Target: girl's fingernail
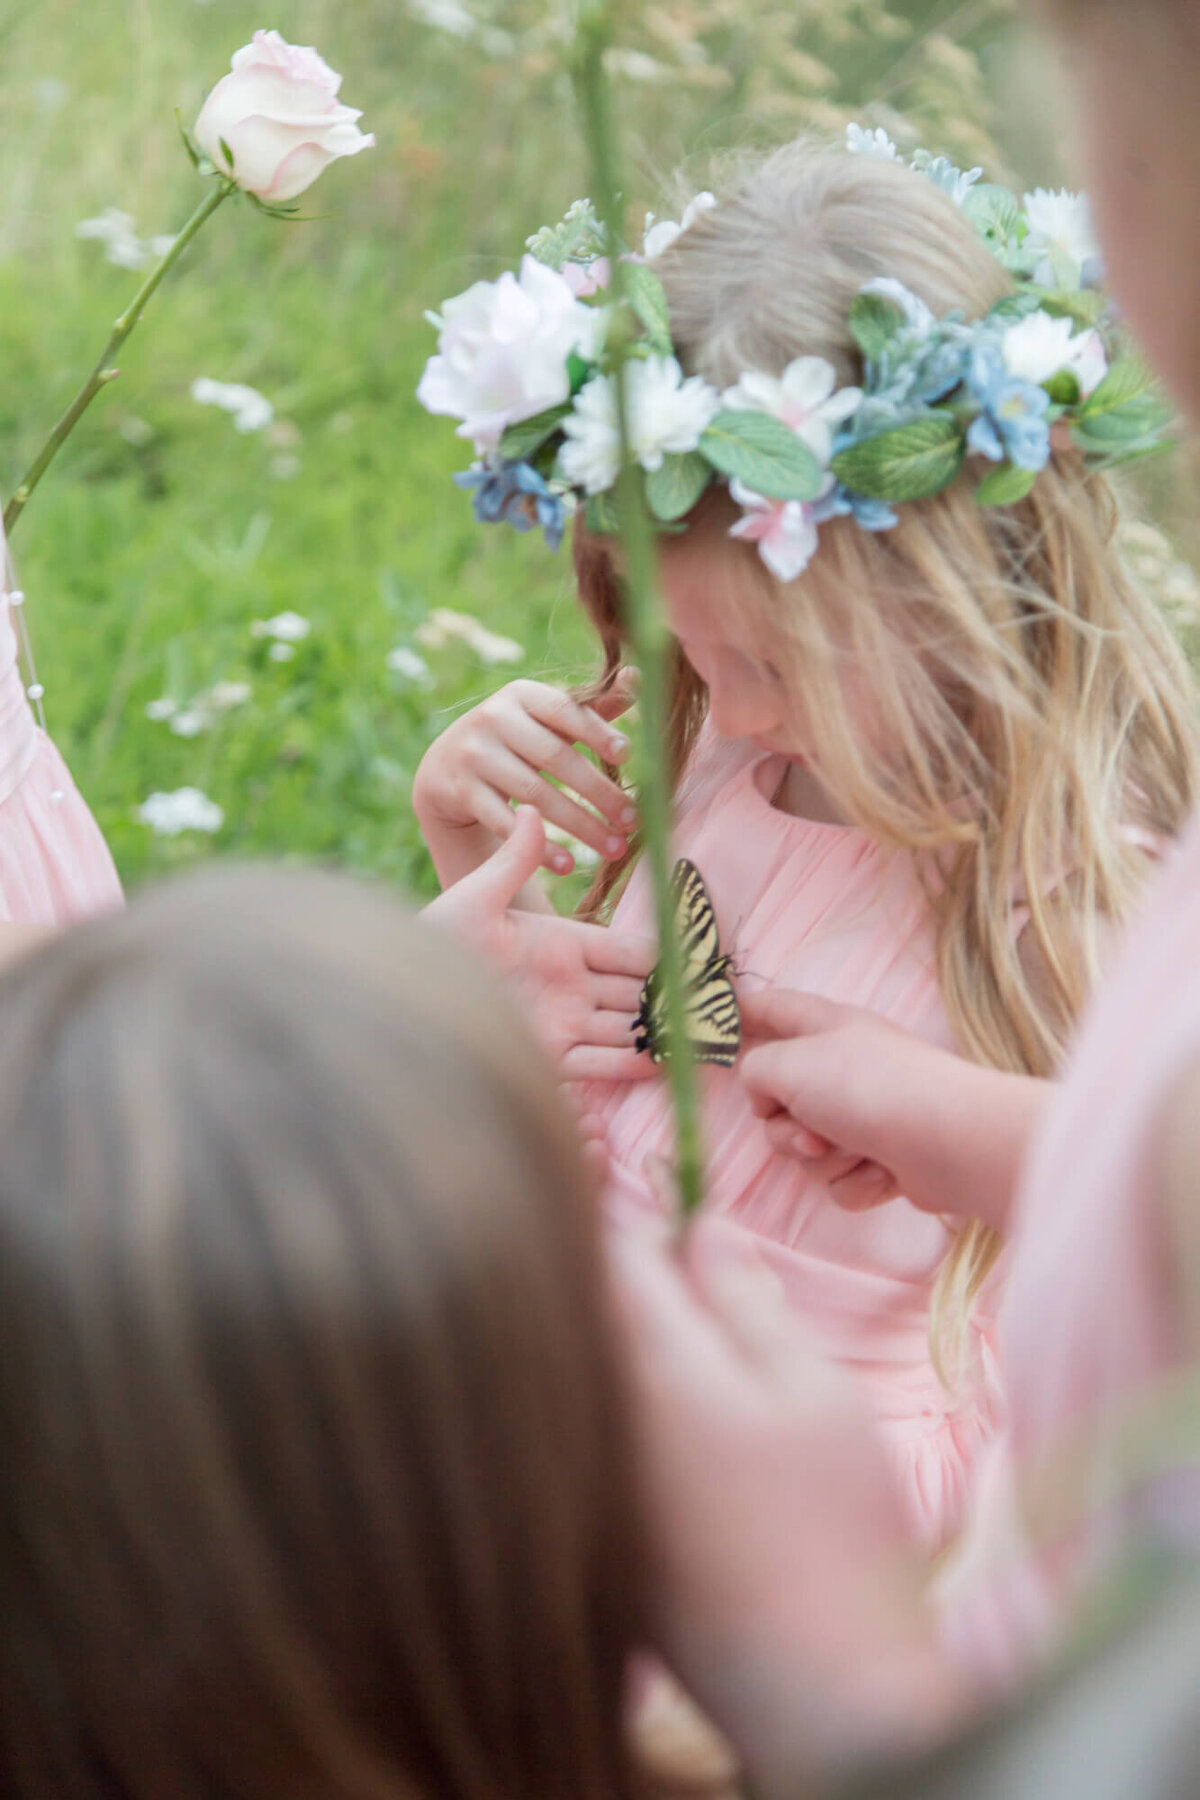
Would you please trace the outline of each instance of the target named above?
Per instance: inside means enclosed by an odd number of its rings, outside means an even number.
[[[621,734],[613,734],[608,741],[608,749],[611,756],[616,757],[623,755],[629,749],[629,740]]]
[[[627,805],[621,809],[620,817],[620,821],[623,825],[631,827],[636,824],[638,816],[636,807],[632,805]]]
[[[623,838],[614,836],[605,839],[605,852],[608,857],[613,858],[620,856],[626,847]]]
[[[552,859],[554,867],[561,872],[565,873],[570,871],[573,865],[571,857],[566,852],[556,852]]]

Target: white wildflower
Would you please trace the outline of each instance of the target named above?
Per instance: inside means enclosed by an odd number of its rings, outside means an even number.
[[[156,722],[163,722],[172,719],[178,710],[177,702],[169,696],[162,696],[147,703],[145,710],[145,716],[149,719]]]
[[[646,214],[642,255],[648,261],[652,261],[667,249],[705,213],[717,207],[718,201],[713,193],[704,191],[694,197],[688,204],[679,223],[668,220],[657,221],[652,213]]]
[[[432,671],[424,658],[415,650],[407,646],[401,645],[393,648],[386,656],[385,663],[387,668],[407,681],[419,686],[431,686],[433,681]]]
[[[665,454],[693,451],[722,403],[715,389],[699,377],[685,378],[676,358],[653,357],[626,364],[626,389],[631,446],[636,459],[648,473],[661,467]],[[620,453],[613,377],[595,376],[576,398],[574,411],[562,421],[566,438],[558,457],[558,471],[571,484],[593,494],[607,491],[616,482]]]
[[[514,640],[497,635],[484,627],[477,618],[447,608],[435,608],[413,633],[416,640],[424,649],[437,650],[452,642],[461,642],[487,666],[521,662],[525,654],[523,647]]]
[[[190,392],[196,403],[212,405],[231,415],[237,430],[243,434],[260,430],[271,424],[275,412],[270,401],[256,390],[246,385],[222,383],[203,376],[192,381]]]
[[[224,822],[224,810],[196,787],[186,786],[172,792],[154,791],[138,809],[138,819],[158,834],[172,836],[187,831],[216,832]]]
[[[266,620],[257,619],[251,622],[250,631],[252,636],[258,638],[268,637],[286,643],[294,643],[304,640],[311,632],[311,623],[307,618],[292,611],[285,611]]]
[[[478,22],[469,10],[457,0],[409,0],[409,10],[417,20],[434,28],[464,39],[473,37],[478,29]]]
[[[178,711],[170,718],[169,728],[173,734],[185,738],[192,738],[198,736],[207,728],[210,721],[206,712],[201,707],[193,706]]]
[[[227,711],[247,703],[252,696],[252,688],[250,683],[243,681],[223,681],[215,684],[205,697],[210,708],[218,713]]]
[[[660,85],[671,82],[676,78],[674,70],[668,65],[636,49],[613,46],[607,50],[604,57],[605,67],[609,74],[653,85]]]
[[[742,375],[736,386],[727,390],[721,399],[724,409],[766,412],[792,428],[823,466],[827,466],[832,456],[835,430],[857,411],[863,397],[858,387],[837,389],[836,371],[831,363],[813,355],[793,360],[778,378],[753,370]]]
[[[294,659],[296,652],[292,644],[285,642],[277,641],[272,644],[268,652],[269,659],[279,663],[288,662]]]
[[[1100,251],[1093,224],[1089,202],[1086,194],[1038,189],[1023,196],[1029,230],[1023,245],[1026,252],[1039,259],[1034,270],[1034,280],[1044,286],[1079,286],[1087,263],[1099,257]]]
[[[857,123],[851,123],[846,126],[846,148],[848,152],[885,161],[900,161],[900,152],[884,128],[866,128]]]
[[[75,228],[75,236],[81,239],[92,239],[103,243],[106,260],[117,266],[134,270],[141,268],[154,259],[151,247],[141,241],[137,234],[133,216],[119,209],[108,207],[97,217],[80,221]]]

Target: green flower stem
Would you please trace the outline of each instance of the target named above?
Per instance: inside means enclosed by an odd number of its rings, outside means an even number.
[[[127,308],[115,322],[108,340],[91,373],[71,404],[52,430],[31,465],[19,482],[4,513],[4,529],[9,536],[46,470],[84,412],[98,393],[118,375],[119,371],[111,366],[113,358],[135,327],[146,305],[162,281],[209,218],[229,195],[237,191],[237,183],[221,177],[187,222],[169,249],[149,275]]]
[[[629,309],[617,306],[618,325],[608,340],[615,362],[616,412],[623,459],[615,498],[625,561],[623,586],[633,650],[642,675],[640,698],[643,727],[638,783],[644,841],[654,896],[666,1009],[669,1078],[676,1119],[676,1175],[685,1217],[698,1206],[704,1192],[697,1084],[685,1022],[684,974],[670,891],[670,836],[672,799],[668,786],[666,744],[666,630],[657,593],[654,536],[630,447],[624,372],[630,340]],[[590,158],[594,200],[612,246],[622,238],[615,130],[603,57],[611,37],[611,8],[607,0],[584,0],[578,19],[573,73],[582,108]],[[618,303],[627,296],[629,265],[613,255],[611,294]]]

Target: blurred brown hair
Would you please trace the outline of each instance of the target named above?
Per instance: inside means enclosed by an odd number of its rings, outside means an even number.
[[[0,1304],[4,1349],[0,1378],[0,1786],[6,1794],[67,1800],[251,1797],[619,1800],[638,1791],[620,1737],[625,1656],[643,1628],[640,1511],[599,1261],[593,1195],[550,1081],[529,1038],[463,954],[374,894],[333,877],[241,873],[186,880],[51,945],[0,982]]]

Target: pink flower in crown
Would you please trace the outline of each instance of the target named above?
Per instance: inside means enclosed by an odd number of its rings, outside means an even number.
[[[568,262],[564,266],[561,273],[576,298],[585,299],[607,289],[611,283],[611,263],[608,257],[598,257],[586,264]]]
[[[727,410],[761,411],[778,418],[796,432],[824,467],[831,459],[835,430],[858,409],[863,394],[855,387],[837,390],[835,367],[820,357],[808,356],[795,359],[778,378],[759,371],[748,371],[723,396],[723,405]]]
[[[829,476],[818,499],[813,501],[781,500],[766,497],[750,489],[736,478],[730,482],[730,495],[743,509],[743,517],[730,530],[729,536],[757,544],[760,557],[777,579],[785,583],[795,580],[809,565],[818,547],[818,524],[825,515],[821,503],[834,484]]]
[[[271,204],[290,201],[304,192],[331,162],[374,146],[374,135],[364,135],[356,124],[362,113],[338,101],[342,77],[331,69],[314,48],[289,45],[276,31],[258,31],[252,43],[234,54],[230,71],[210,92],[193,129],[196,140],[215,168],[231,176],[243,190]]]

